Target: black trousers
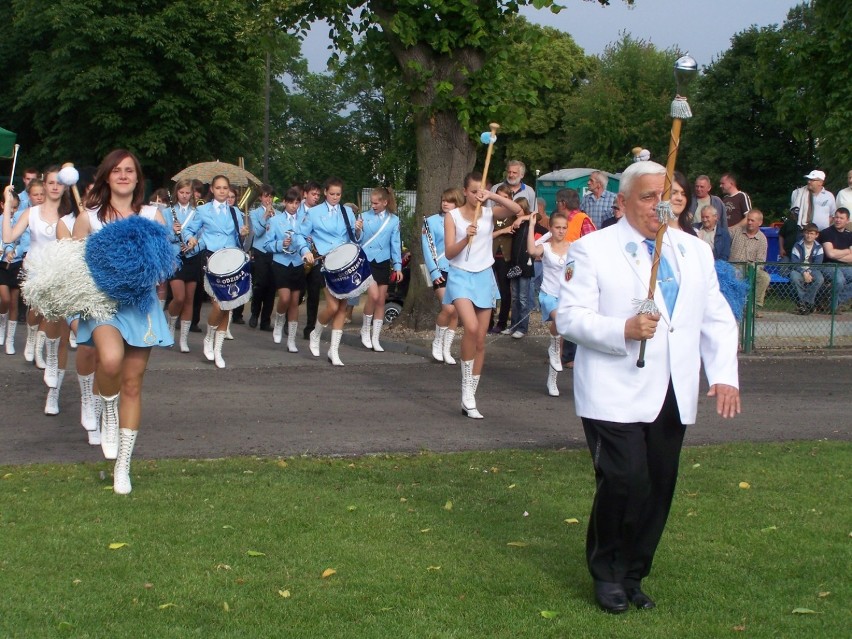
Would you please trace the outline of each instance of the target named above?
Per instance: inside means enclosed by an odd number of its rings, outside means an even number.
[[[252,272],[253,294],[251,304],[251,315],[259,318],[261,326],[270,325],[276,290],[272,270],[273,257],[272,253],[262,252],[252,247]]]
[[[497,285],[501,298],[499,306],[499,314],[496,319],[495,324],[495,312],[492,311],[491,329],[496,325],[501,330],[505,329],[508,325],[512,297],[511,292],[511,282],[506,276],[509,269],[509,263],[503,258],[497,257],[492,267]]]
[[[597,488],[588,527],[586,550],[589,571],[595,580],[621,583],[628,587],[638,587],[642,579],[648,575],[669,513],[677,478],[679,460],[685,429],[680,419],[676,400],[671,382],[659,416],[651,423],[618,423],[582,418],[586,438],[593,458]]]
[[[306,275],[306,287],[305,291],[306,307],[306,325],[304,331],[305,338],[315,328],[317,319],[320,297],[320,293],[325,281],[320,265],[316,264]]]

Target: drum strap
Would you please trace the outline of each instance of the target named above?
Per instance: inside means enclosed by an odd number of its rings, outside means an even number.
[[[355,236],[344,205],[340,205],[340,209],[347,228],[348,235],[352,243],[357,243]]]
[[[229,206],[229,210],[231,215],[234,226],[236,238],[236,248],[242,248],[243,246],[239,231],[240,228],[237,219],[234,206]]]

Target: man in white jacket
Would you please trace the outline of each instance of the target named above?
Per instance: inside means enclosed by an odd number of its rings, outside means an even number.
[[[653,608],[655,603],[641,588],[642,579],[647,576],[668,515],[676,483],[680,451],[686,426],[695,422],[699,390],[699,373],[702,361],[719,416],[730,418],[740,412],[737,353],[738,326],[719,288],[711,249],[698,238],[669,227],[665,232],[658,286],[654,298],[659,314],[637,314],[637,302],[646,299],[652,263],[653,240],[661,224],[656,211],[664,190],[665,168],[654,162],[639,162],[628,167],[622,176],[618,201],[625,215],[617,224],[579,239],[568,251],[556,324],[562,336],[578,344],[574,372],[574,399],[593,458],[597,487],[587,534],[587,563],[595,583],[596,602],[609,613],[625,612],[631,603],[640,608]],[[636,365],[642,339],[647,340],[643,368]]]

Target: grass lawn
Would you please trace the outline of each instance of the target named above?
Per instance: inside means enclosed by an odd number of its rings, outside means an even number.
[[[219,637],[490,638],[623,637],[633,639],[671,637],[849,637],[852,500],[849,443],[820,441],[790,444],[717,446],[684,449],[677,498],[646,590],[657,600],[658,609],[610,617],[595,608],[584,560],[585,528],[593,491],[592,468],[587,451],[512,451],[330,459],[242,459],[135,462],[132,469],[133,493],[126,498],[112,494],[110,464],[0,467],[0,637]]]

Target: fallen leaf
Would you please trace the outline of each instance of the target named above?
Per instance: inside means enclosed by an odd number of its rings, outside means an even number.
[[[514,489],[516,486],[516,484],[510,484],[508,487],[508,489]]]
[[[453,507],[453,503],[451,500],[447,500],[443,508],[447,511],[452,511]]]
[[[68,632],[73,629],[73,625],[69,622],[65,621],[61,621],[57,626],[58,631]]]
[[[524,511],[523,516],[524,517],[528,517],[529,515],[530,514],[526,511]]]
[[[223,601],[223,608],[224,612],[230,612],[230,608],[229,604],[225,601],[224,603]]]
[[[215,566],[216,570],[231,570],[231,566],[229,565],[220,563]]]
[[[279,460],[277,463],[277,465],[281,468],[285,468],[289,465],[288,464],[287,462],[283,460]]]
[[[507,543],[507,546],[518,547],[526,547],[528,544],[526,542],[520,541],[513,541]]]
[[[289,590],[279,590],[278,593],[282,598],[290,598],[291,594]]]
[[[332,568],[328,568],[323,571],[321,577],[324,579],[329,577],[335,575],[337,571]]]
[[[128,546],[129,544],[125,542],[114,542],[109,544],[108,548],[112,550],[114,550],[122,548]]]
[[[161,610],[178,606],[174,603],[170,602],[159,605],[157,608]]]
[[[351,505],[346,509],[350,512],[353,512],[357,510],[357,506]]]
[[[245,470],[247,471],[243,471],[243,474],[254,474],[254,471],[250,470]]]
[[[824,598],[829,596],[832,593],[829,591],[822,591],[818,593],[818,597],[820,598]]]
[[[400,500],[401,503],[406,503],[408,501],[407,498],[403,497],[401,497]]]
[[[146,589],[150,589],[153,588],[153,584],[149,582],[147,582],[142,586]]]
[[[246,581],[242,578],[237,578],[235,581],[235,583],[239,585],[243,585],[245,582]]]
[[[420,529],[420,533],[427,533],[431,531],[431,528]]]
[[[541,618],[542,617],[546,619],[553,619],[557,617],[559,613],[557,611],[547,610],[542,610],[544,611],[540,611]]]
[[[79,579],[74,579],[72,582],[73,585],[78,585],[83,582]]]
[[[746,627],[744,624],[740,624],[742,625],[737,625],[732,628],[735,632],[736,631],[740,632],[745,631]]]
[[[265,553],[258,551],[252,550],[248,550],[246,555],[253,557],[261,557],[266,556]]]
[[[234,530],[234,527],[230,525],[223,525],[222,527],[223,529],[227,529]]]
[[[565,523],[569,525],[579,524],[579,520],[576,518],[569,518],[564,520],[564,524]]]
[[[773,525],[762,529],[761,528],[761,532],[770,532],[776,530],[777,530],[777,526]]]
[[[700,463],[696,463],[694,464],[693,464],[692,468],[695,469],[699,468],[701,464]]]
[[[114,490],[114,487],[110,485],[109,485],[102,487],[102,490]]]
[[[744,481],[739,483],[739,488],[744,489],[750,489],[751,487],[749,483]]]
[[[806,608],[796,608],[792,610],[792,614],[817,614],[816,611]]]
[[[441,570],[441,566],[437,565],[432,565],[434,566],[429,566],[427,567],[427,571],[437,571]]]
[[[12,473],[7,473],[3,475],[3,479],[8,479],[14,476],[13,475]]]

